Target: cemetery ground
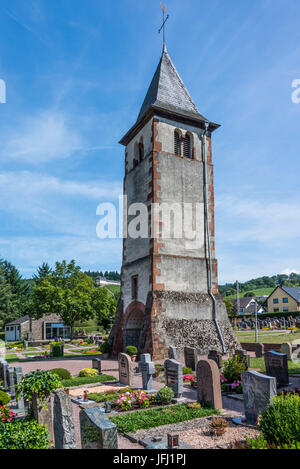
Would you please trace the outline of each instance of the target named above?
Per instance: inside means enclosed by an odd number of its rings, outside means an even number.
[[[131,408],[119,403],[126,392],[135,397],[129,397],[134,401],[136,397],[135,390],[143,390],[145,381],[137,369],[137,363],[131,363],[132,370],[130,386],[120,382],[120,375],[119,362],[115,359],[101,359],[101,375],[94,368],[92,376],[78,376],[83,369],[91,369],[95,365],[90,356],[79,359],[64,358],[56,360],[29,361],[12,363],[11,366],[22,366],[22,372],[25,377],[28,373],[38,370],[52,370],[57,368],[67,370],[71,376],[62,378],[60,384],[62,390],[67,391],[68,396],[63,393],[68,399],[72,399],[71,407],[73,416],[74,432],[74,446],[78,449],[82,448],[82,424],[80,415],[85,409],[93,412],[98,409],[104,410],[106,402],[110,402],[112,412],[105,415],[111,425],[116,426],[116,439],[112,438],[119,449],[143,449],[147,443],[160,438],[166,439],[168,435],[178,435],[182,447],[192,447],[196,449],[225,449],[234,447],[245,443],[247,438],[255,439],[259,437],[261,431],[254,425],[234,425],[232,418],[243,418],[245,412],[243,395],[233,392],[223,392],[221,398],[222,404],[220,409],[204,403],[199,404],[197,389],[193,384],[196,379],[197,373],[184,368],[182,395],[186,402],[172,402],[168,401],[158,404],[154,398],[150,398],[149,407],[134,403]],[[151,396],[165,387],[166,379],[166,362],[160,361],[155,364],[154,374],[151,386],[155,392]],[[250,368],[265,372],[264,358],[255,358],[251,352]],[[292,390],[300,385],[300,377],[292,376],[289,384],[283,389]],[[213,427],[213,423],[217,417],[221,418],[219,433]],[[53,394],[52,392],[50,416],[56,414]],[[86,404],[77,401],[86,393],[90,402]],[[14,398],[11,403],[13,411],[18,405]],[[196,357],[196,363],[203,359],[205,363],[206,357]],[[289,362],[290,372],[295,364]],[[184,366],[183,359],[180,366]],[[44,419],[40,423],[47,423]]]

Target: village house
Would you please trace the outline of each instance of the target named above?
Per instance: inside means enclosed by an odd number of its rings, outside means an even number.
[[[255,313],[256,307],[257,309],[257,313],[259,314],[264,312],[264,308],[260,305],[255,297],[244,297],[239,299],[240,306],[238,314],[243,315],[254,315]],[[237,313],[237,299],[232,299],[231,301],[233,305],[233,313]]]
[[[277,286],[270,296],[266,300],[268,312],[296,312],[300,311],[300,288],[283,286]]]
[[[16,341],[24,339],[31,342],[48,341],[58,338],[66,339],[70,339],[70,327],[65,325],[61,320],[59,316],[55,314],[45,316],[40,319],[34,319],[27,315],[10,322],[5,325],[5,341]]]

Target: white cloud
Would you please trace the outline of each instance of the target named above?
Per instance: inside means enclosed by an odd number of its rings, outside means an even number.
[[[281,270],[281,274],[288,275],[290,275],[292,273],[298,274],[300,273],[298,269],[293,269],[288,268],[284,269],[282,272]]]
[[[16,128],[11,128],[8,135],[5,135],[5,143],[0,151],[0,157],[7,159],[10,158],[18,161],[22,161],[32,163],[42,163],[57,158],[67,158],[75,151],[84,147],[84,142],[82,137],[79,132],[73,129],[69,117],[61,111],[50,111],[48,110],[31,116],[25,117]]]

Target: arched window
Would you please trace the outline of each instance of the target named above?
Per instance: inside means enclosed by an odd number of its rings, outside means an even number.
[[[191,145],[191,138],[189,134],[186,134],[183,143],[183,152],[184,156],[188,158],[192,158]]]
[[[181,139],[178,131],[176,129],[174,132],[174,153],[177,155],[181,155]]]

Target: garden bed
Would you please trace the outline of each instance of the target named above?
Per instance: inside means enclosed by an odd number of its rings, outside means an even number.
[[[110,417],[110,419],[117,427],[120,432],[125,434],[129,433],[133,433],[141,429],[149,429],[155,427],[183,422],[191,420],[219,414],[218,410],[211,408],[202,408],[198,409],[194,408],[189,408],[188,405],[182,404],[178,404],[176,405],[166,406],[151,408],[143,410],[139,410],[121,415]]]
[[[116,382],[116,378],[110,375],[106,375],[104,374],[102,375],[90,377],[74,377],[70,379],[61,380],[61,383],[63,387],[68,388],[89,384],[109,382]]]

